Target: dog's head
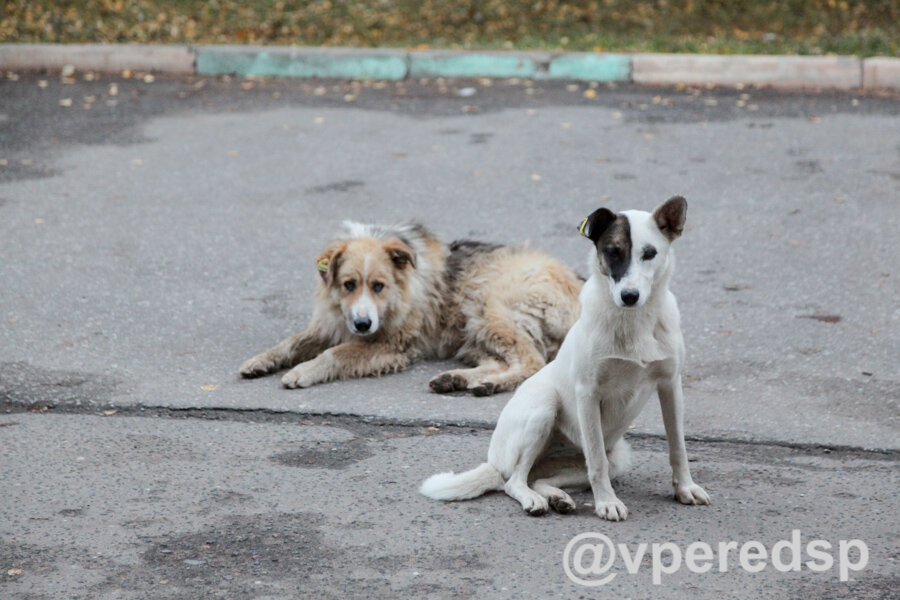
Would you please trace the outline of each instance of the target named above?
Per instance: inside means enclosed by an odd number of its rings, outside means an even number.
[[[416,268],[416,255],[411,247],[399,239],[377,239],[370,236],[333,242],[317,258],[317,266],[323,282],[332,301],[339,306],[345,322],[351,333],[361,336],[372,336],[382,327],[392,312],[402,301],[408,271]]]
[[[612,300],[619,308],[640,308],[646,303],[658,281],[668,272],[671,243],[682,234],[685,222],[687,203],[682,196],[674,196],[650,213],[642,211],[627,211],[617,214],[605,208],[600,208],[583,220],[580,231],[594,243],[596,248],[596,266],[600,273],[607,277]]]

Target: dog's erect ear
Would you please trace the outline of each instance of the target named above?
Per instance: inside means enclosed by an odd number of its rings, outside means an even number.
[[[416,267],[416,258],[415,251],[405,243],[399,240],[391,240],[383,246],[390,257],[393,263],[398,270],[402,270],[408,265],[414,268]]]
[[[317,257],[317,268],[321,277],[326,286],[332,283],[337,272],[341,257],[347,246],[347,242],[334,242],[325,248],[321,254]]]
[[[668,239],[671,242],[682,234],[686,218],[687,202],[683,196],[674,196],[654,210],[653,215],[654,220],[660,230]]]
[[[598,241],[604,232],[616,219],[615,213],[605,208],[599,208],[583,220],[579,228],[579,233],[584,236],[590,239],[595,243]]]

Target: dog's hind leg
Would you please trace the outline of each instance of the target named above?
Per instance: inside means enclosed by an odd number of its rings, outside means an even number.
[[[547,498],[527,485],[533,467],[544,452],[550,440],[557,414],[557,404],[553,396],[554,390],[531,379],[507,405],[502,412],[489,449],[488,460],[506,479],[504,491],[519,502],[525,511],[534,516],[544,514],[549,507]]]
[[[549,477],[536,480],[532,484],[532,488],[547,499],[550,506],[559,513],[567,513],[573,511],[576,506],[574,500],[560,488],[567,487],[585,488],[590,485],[585,467],[573,467],[563,469]]]
[[[317,327],[311,325],[305,331],[287,338],[274,347],[244,362],[239,369],[241,375],[246,378],[259,377],[297,364],[314,358],[329,346],[328,342],[322,338]]]
[[[538,371],[546,364],[546,360],[523,325],[517,321],[512,311],[504,306],[494,306],[485,308],[484,319],[484,331],[479,337],[480,344],[486,355],[499,357],[506,368],[487,370],[478,380],[470,380],[468,388],[474,395],[481,396],[511,390]]]
[[[433,378],[429,383],[430,388],[435,392],[442,393],[457,391],[463,391],[469,389],[470,383],[477,384],[487,377],[507,369],[507,365],[493,358],[486,358],[480,362],[478,366],[474,368],[449,370],[442,373]]]

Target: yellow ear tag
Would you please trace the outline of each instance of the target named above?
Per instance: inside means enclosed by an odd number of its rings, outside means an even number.
[[[585,237],[587,237],[587,235],[584,230],[588,223],[588,217],[585,217],[582,222],[579,228],[579,234]]]
[[[330,260],[327,258],[323,258],[317,262],[317,269],[321,272],[326,272],[329,270]]]

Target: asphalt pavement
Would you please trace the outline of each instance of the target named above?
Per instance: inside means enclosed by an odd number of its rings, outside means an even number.
[[[57,75],[17,74],[0,78],[0,598],[585,597],[714,597],[889,598],[897,588],[900,298],[900,96],[882,94],[789,92],[475,80],[424,80],[362,83],[154,76],[114,77],[76,73],[68,82]],[[447,239],[466,237],[501,243],[532,243],[585,273],[589,245],[576,231],[579,220],[599,206],[650,209],[673,194],[686,195],[690,208],[672,286],[679,300],[687,349],[685,422],[695,479],[713,496],[710,507],[682,507],[672,500],[659,408],[650,406],[631,429],[636,466],[615,485],[631,513],[626,523],[605,523],[591,513],[589,494],[576,494],[577,513],[528,518],[502,493],[466,503],[439,504],[416,494],[417,483],[434,472],[472,466],[485,457],[491,427],[510,394],[484,398],[433,395],[426,382],[452,362],[423,362],[400,374],[285,391],[276,377],[242,381],[236,371],[242,361],[303,327],[311,314],[316,255],[346,219],[380,222],[419,220]],[[735,552],[705,574],[684,568],[655,580],[651,549],[632,575],[620,553],[612,581],[592,588],[573,581],[563,567],[566,544],[576,533],[600,532],[629,548],[671,542],[684,553],[692,542],[758,541],[768,549],[794,532],[833,544],[833,568],[780,572],[771,560],[759,573],[744,569]],[[862,570],[858,547],[843,558],[839,541],[862,540],[869,554]]]

